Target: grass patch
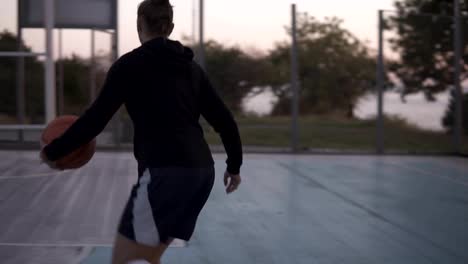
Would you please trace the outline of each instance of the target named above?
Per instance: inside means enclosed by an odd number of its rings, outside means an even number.
[[[309,116],[300,118],[299,123],[300,148],[322,149],[355,150],[371,151],[375,149],[376,135],[376,125],[375,120],[365,120],[347,119],[336,117]],[[444,132],[427,131],[412,125],[401,119],[394,117],[386,117],[384,128],[384,143],[387,151],[430,152],[453,152],[452,136]],[[290,135],[291,119],[287,117],[241,117],[237,119],[242,139],[244,145],[275,147],[290,147]],[[222,144],[218,136],[209,126],[204,126],[206,138],[210,144]],[[464,142],[463,148],[468,151],[468,138]]]

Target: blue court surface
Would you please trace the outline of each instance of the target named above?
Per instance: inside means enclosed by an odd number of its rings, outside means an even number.
[[[230,195],[225,195],[222,180],[225,155],[215,155],[217,178],[210,198],[201,214],[192,240],[185,245],[180,243],[168,249],[161,263],[219,264],[272,263],[284,264],[385,263],[413,264],[422,263],[468,263],[468,163],[466,159],[452,157],[348,156],[246,155],[242,172],[243,182],[238,191]],[[130,153],[97,153],[91,162],[79,171],[54,172],[39,163],[36,152],[0,151],[0,264],[110,263],[111,247],[117,224],[131,187],[136,181],[136,163]]]

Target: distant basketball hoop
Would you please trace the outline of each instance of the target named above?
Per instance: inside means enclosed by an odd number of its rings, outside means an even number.
[[[117,0],[82,0],[78,1],[74,0],[54,0],[54,13],[55,17],[54,28],[81,29],[116,29],[117,25]],[[43,1],[33,0],[19,0],[19,24],[21,28],[44,28],[44,6]]]

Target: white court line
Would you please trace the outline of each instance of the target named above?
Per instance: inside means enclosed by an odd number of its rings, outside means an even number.
[[[79,254],[73,262],[72,260],[70,264],[79,264],[84,262],[84,260],[90,256],[93,250],[93,248],[91,247],[84,247],[84,248],[80,254]]]
[[[82,247],[84,248],[78,256],[73,260],[72,260],[71,264],[79,264],[83,262],[91,253],[94,247],[111,247],[111,245],[109,244],[52,244],[44,243],[46,244],[37,243],[39,244],[29,243],[0,243],[0,246],[21,247],[35,247],[56,248],[69,248]]]
[[[2,246],[17,247],[40,247],[53,248],[51,247],[58,248],[70,248],[83,247],[87,248],[102,247],[112,247],[113,245],[114,244],[100,243],[59,243],[61,242],[53,243],[8,243],[4,242],[4,243],[0,242],[0,247]],[[186,247],[188,243],[185,241],[177,239],[176,239],[171,243],[170,247]]]
[[[44,177],[51,176],[57,176],[61,175],[66,174],[66,171],[62,171],[64,172],[57,172],[41,173],[24,175],[10,176],[0,176],[0,180],[19,179],[27,179]]]
[[[451,182],[459,184],[465,186],[463,187],[468,187],[468,182],[461,181],[453,178],[454,177],[439,174],[435,174],[423,169],[419,168],[392,162],[393,161],[384,161],[391,165],[401,167],[406,169],[409,170],[417,171],[418,172],[425,175],[439,178],[451,181]]]
[[[64,248],[77,247],[112,247],[112,244],[108,244],[90,243],[89,244],[85,243],[1,243],[0,241],[0,246],[19,247],[56,247],[60,248],[60,247]]]
[[[57,176],[67,174],[67,172],[71,172],[77,170],[75,169],[76,170],[72,170],[58,171],[41,173],[22,175],[16,175],[0,176],[0,182],[1,180],[20,179],[28,179],[44,177],[53,176]],[[127,161],[134,161],[135,159],[130,156],[128,157],[122,157],[102,156],[96,156],[92,158],[95,159],[119,159]],[[85,165],[86,166],[98,167],[91,165],[93,164]],[[35,158],[31,160],[34,161],[40,161]],[[103,153],[106,154],[108,153]]]

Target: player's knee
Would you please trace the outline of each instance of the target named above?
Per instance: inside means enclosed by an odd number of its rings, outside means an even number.
[[[145,260],[135,260],[128,262],[128,264],[151,264],[151,263]],[[159,261],[158,263],[160,263]]]
[[[161,264],[161,260],[162,254],[165,252],[157,252],[151,259],[150,263],[153,264]]]
[[[154,260],[150,263],[153,264],[161,264],[161,262],[159,258]]]

